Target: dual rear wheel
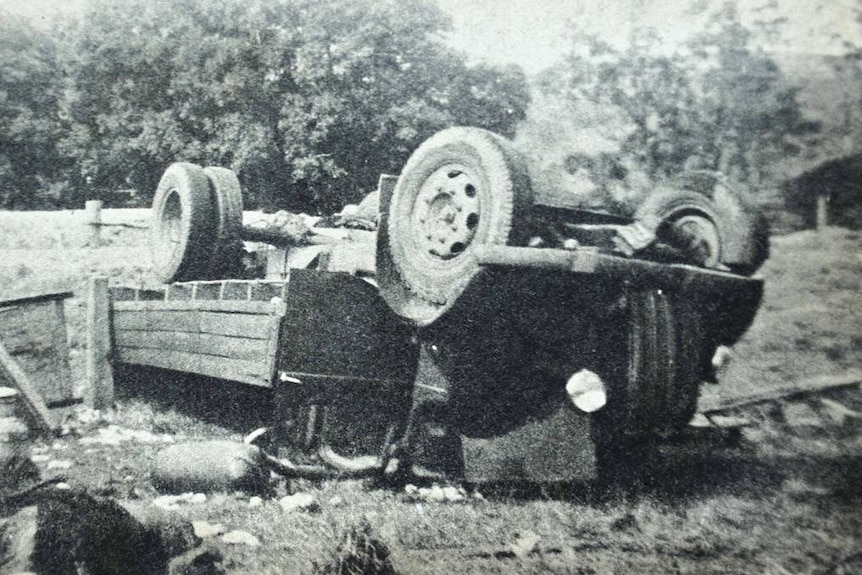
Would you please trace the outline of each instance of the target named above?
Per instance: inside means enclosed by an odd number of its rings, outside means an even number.
[[[193,163],[174,163],[168,167],[159,183],[154,197],[150,244],[155,276],[164,283],[221,278],[236,266],[241,248],[242,212],[243,208],[241,187],[235,173],[225,168],[213,167],[204,168]]]

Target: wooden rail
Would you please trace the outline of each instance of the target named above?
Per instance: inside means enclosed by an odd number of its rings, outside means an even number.
[[[284,316],[287,281],[227,280],[208,282],[191,282],[151,288],[113,288],[111,317],[115,362],[145,365],[225,379],[269,388],[274,382],[282,316]]]

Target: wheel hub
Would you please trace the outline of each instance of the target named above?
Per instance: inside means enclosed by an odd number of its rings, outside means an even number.
[[[680,246],[694,261],[698,265],[708,268],[716,267],[720,261],[720,248],[721,242],[715,224],[705,217],[693,214],[682,216],[673,223],[673,232]]]
[[[481,202],[479,198],[478,181],[464,167],[449,165],[437,170],[424,182],[417,196],[413,212],[412,225],[416,241],[425,253],[436,259],[447,260],[454,258],[466,250],[473,241],[479,224]]]

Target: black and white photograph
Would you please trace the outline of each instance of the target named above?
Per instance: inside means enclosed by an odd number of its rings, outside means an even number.
[[[862,573],[862,0],[0,0],[0,575],[630,575],[850,575]]]

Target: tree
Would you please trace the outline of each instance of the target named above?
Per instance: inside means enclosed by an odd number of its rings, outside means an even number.
[[[751,34],[740,22],[733,2],[726,3],[710,18],[707,26],[686,45],[670,51],[651,30],[635,29],[626,48],[618,50],[594,36],[580,35],[564,60],[540,78],[537,86],[542,96],[565,100],[582,110],[592,108],[604,111],[593,115],[612,125],[607,116],[617,116],[628,128],[616,138],[617,158],[592,164],[609,167],[595,176],[601,189],[621,178],[639,181],[644,189],[654,180],[675,179],[688,167],[722,171],[736,180],[757,184],[770,173],[776,159],[793,151],[792,139],[816,127],[805,119],[796,98],[797,90],[787,82],[778,66],[767,54],[751,47]],[[638,194],[634,193],[628,199],[636,203]]]
[[[129,186],[151,192],[165,164],[178,160],[224,165],[237,171],[251,203],[327,212],[372,190],[380,172],[397,172],[411,150],[433,132],[456,123],[477,125],[510,134],[523,115],[529,99],[523,74],[513,69],[467,68],[462,57],[445,47],[439,34],[449,24],[439,8],[425,0],[341,2],[337,0],[261,0],[248,4],[237,0],[131,1],[92,0],[91,8],[69,35],[74,39],[74,88],[68,106],[76,125],[63,147],[99,188]]]
[[[67,130],[68,125],[61,116],[59,103],[62,73],[58,63],[56,46],[51,36],[28,25],[24,20],[4,16],[0,21],[0,206],[6,209],[49,207],[58,203],[66,186],[63,180],[63,169],[67,166],[61,161],[56,145],[57,138]]]

